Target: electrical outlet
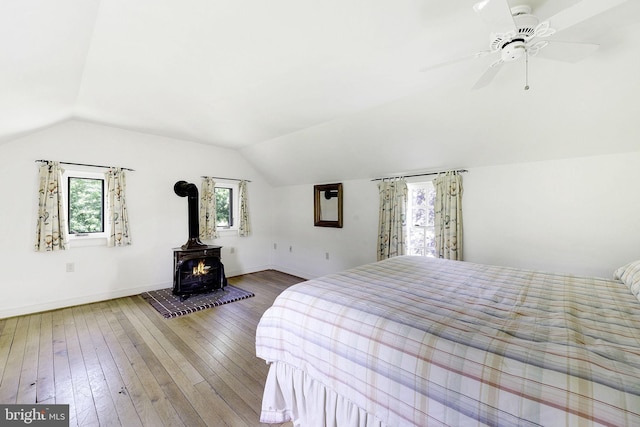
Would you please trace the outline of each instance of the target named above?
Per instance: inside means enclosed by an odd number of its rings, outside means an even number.
[[[70,273],[75,271],[75,264],[73,263],[67,263],[66,266],[66,272]]]
[[[234,247],[230,247],[230,254],[234,254],[235,253],[235,249]]]
[[[290,252],[294,251],[292,250],[292,246],[289,246],[289,252]]]
[[[326,252],[325,255],[325,259],[328,260],[329,260],[329,252]]]
[[[273,243],[273,249],[276,250],[277,250],[277,243]]]

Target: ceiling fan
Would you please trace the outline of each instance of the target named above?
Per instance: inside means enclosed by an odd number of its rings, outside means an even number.
[[[473,59],[491,55],[497,57],[471,89],[478,89],[489,85],[496,76],[504,64],[513,62],[523,59],[527,62],[525,91],[529,89],[528,82],[528,59],[532,56],[544,57],[550,59],[571,62],[576,62],[588,56],[598,48],[599,44],[561,41],[557,40],[557,33],[584,20],[607,10],[602,4],[593,6],[595,2],[586,2],[588,11],[578,8],[577,12],[570,8],[566,8],[555,15],[546,20],[542,20],[533,14],[530,6],[524,4],[511,7],[506,0],[484,0],[475,4],[473,8],[490,29],[489,49],[424,68],[423,72],[469,59]],[[558,26],[554,24],[556,17],[560,17]],[[573,0],[571,4],[581,2]]]

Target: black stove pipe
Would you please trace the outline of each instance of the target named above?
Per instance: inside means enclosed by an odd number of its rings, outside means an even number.
[[[195,184],[184,181],[177,181],[174,186],[174,192],[181,197],[187,197],[188,201],[188,212],[189,234],[189,239],[181,248],[184,250],[195,248],[207,247],[207,245],[201,242],[199,238],[199,220],[198,197],[198,190]]]

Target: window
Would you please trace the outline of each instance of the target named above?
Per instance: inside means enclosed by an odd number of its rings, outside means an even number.
[[[426,182],[412,183],[407,184],[409,193],[407,211],[408,218],[407,225],[407,253],[410,255],[419,255],[431,257],[435,257],[435,242],[434,227],[435,213],[434,209],[435,197],[435,189],[431,181]]]
[[[216,208],[216,223],[217,227],[230,228],[234,225],[234,217],[233,188],[222,186],[215,186]]]
[[[105,222],[105,179],[103,174],[77,171],[65,171],[63,178],[63,184],[65,187],[65,204],[69,239],[84,237],[106,237]]]
[[[90,178],[68,177],[68,228],[70,234],[91,233],[104,232],[104,205],[103,201],[104,187],[104,180]]]

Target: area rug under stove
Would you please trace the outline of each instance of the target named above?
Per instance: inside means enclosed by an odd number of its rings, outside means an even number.
[[[255,296],[255,294],[227,284],[223,291],[219,289],[212,292],[201,294],[195,294],[182,301],[179,296],[173,295],[171,288],[141,293],[140,296],[148,302],[165,318],[173,318],[209,308],[237,301]]]

